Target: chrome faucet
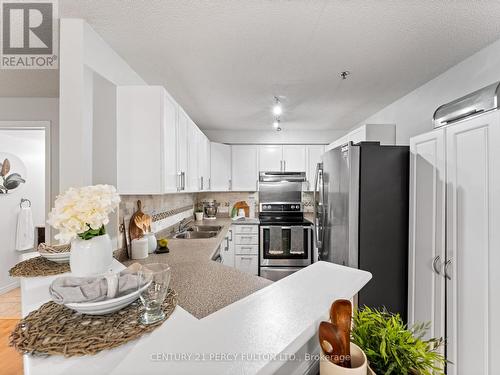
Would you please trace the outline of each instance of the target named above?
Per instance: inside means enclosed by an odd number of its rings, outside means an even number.
[[[189,225],[193,220],[193,218],[183,218],[179,223],[179,227],[177,233],[180,233],[185,231],[188,229]]]

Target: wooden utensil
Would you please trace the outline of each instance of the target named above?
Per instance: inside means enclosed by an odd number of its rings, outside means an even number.
[[[132,216],[130,220],[129,233],[131,243],[133,239],[140,238],[143,236],[144,232],[143,225],[142,225],[144,218],[144,212],[142,212],[142,203],[139,199],[137,202],[137,210]]]
[[[319,337],[320,345],[324,353],[329,361],[339,366],[343,367],[347,367],[346,362],[347,358],[342,353],[346,353],[345,345],[343,339],[341,330],[335,325],[329,322],[321,322],[319,329]]]
[[[350,354],[350,338],[351,330],[352,308],[351,301],[343,299],[339,299],[334,302],[331,307],[330,312],[330,319],[332,324],[338,327],[339,331],[340,331],[343,347],[346,351],[340,354],[347,358],[345,367],[351,367]]]

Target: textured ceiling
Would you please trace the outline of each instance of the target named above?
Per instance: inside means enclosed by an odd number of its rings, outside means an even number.
[[[148,83],[164,85],[202,129],[269,129],[272,120],[270,111],[273,95],[284,96],[283,126],[290,129],[347,129],[500,37],[500,1],[445,1],[409,0],[405,1],[327,0],[209,0],[205,1],[185,0],[126,1],[120,0],[60,0],[60,16],[84,18]],[[347,81],[340,80],[338,75],[343,69],[353,72]]]

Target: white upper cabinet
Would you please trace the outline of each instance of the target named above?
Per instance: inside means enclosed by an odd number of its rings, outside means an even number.
[[[306,172],[306,145],[283,145],[283,157],[282,155],[283,165],[282,170],[289,172]]]
[[[157,86],[122,86],[117,88],[117,188],[120,194],[159,194],[175,190],[175,158],[175,148],[170,148],[170,140],[175,138],[176,104],[168,101],[167,93],[163,87]]]
[[[321,162],[321,157],[325,150],[325,145],[306,145],[306,157],[307,163],[306,174],[307,182],[306,186],[306,190],[310,191],[313,190],[317,164]]]
[[[366,124],[364,125],[349,132],[349,133],[329,144],[325,149],[328,150],[341,146],[349,142],[358,143],[364,141],[377,141],[384,145],[395,145],[396,141],[396,124]]]
[[[198,184],[198,189],[201,191],[205,191],[210,189],[210,143],[208,139],[202,131],[198,129],[197,135],[198,137],[198,148],[197,152],[198,160],[198,173],[199,177]]]
[[[180,107],[178,111],[177,134],[177,143],[176,147],[177,153],[177,169],[178,183],[177,182],[178,189],[176,190],[181,191],[186,190],[186,174],[188,167],[188,117]]]
[[[200,135],[199,136],[200,131],[192,120],[188,118],[187,133],[187,150],[188,154],[187,156],[188,164],[186,172],[186,191],[198,191],[200,187],[200,178],[198,162],[198,158]]]
[[[229,191],[231,188],[231,146],[219,143],[211,142],[210,147],[210,151],[211,155],[210,160],[211,165],[210,168],[210,190],[215,191]]]
[[[282,145],[258,145],[259,151],[259,171],[282,171],[283,160],[282,157],[283,156],[282,151]]]
[[[237,191],[256,191],[257,189],[259,167],[258,162],[258,146],[254,145],[233,145],[231,148],[232,170],[232,190]]]

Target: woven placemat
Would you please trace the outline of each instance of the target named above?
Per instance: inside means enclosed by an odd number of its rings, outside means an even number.
[[[70,267],[69,263],[58,263],[50,261],[45,258],[39,256],[37,257],[31,258],[23,261],[17,264],[9,270],[9,275],[13,277],[28,277],[47,276],[60,274],[70,272]]]
[[[81,314],[53,302],[47,302],[39,308],[20,321],[10,336],[10,345],[22,353],[40,356],[57,355],[62,355],[66,357],[92,355],[104,350],[114,348],[133,340],[159,327],[164,321],[159,322],[149,325],[142,325],[138,320],[143,308],[138,300],[123,309],[111,314],[97,316]],[[171,315],[177,304],[177,292],[170,289],[162,305],[166,318]]]

